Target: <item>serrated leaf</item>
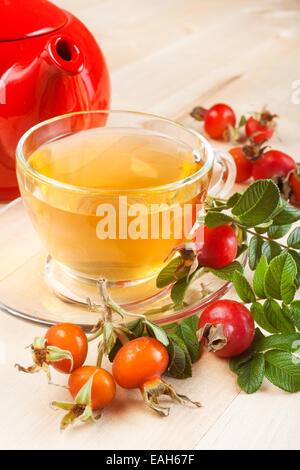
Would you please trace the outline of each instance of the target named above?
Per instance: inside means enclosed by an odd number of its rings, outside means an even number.
[[[290,234],[287,240],[287,243],[289,247],[296,249],[300,249],[300,227],[296,227]]]
[[[191,315],[191,316],[184,319],[181,323],[181,325],[186,324],[196,333],[198,329],[199,318],[198,315]]]
[[[233,281],[234,287],[237,293],[243,302],[247,303],[251,303],[255,302],[256,299],[252,289],[249,283],[243,274],[242,275],[239,271],[235,271],[233,275]]]
[[[258,180],[253,183],[247,188],[238,202],[234,206],[232,209],[232,214],[239,217],[241,222],[248,226],[255,226],[267,222],[270,217],[278,206],[280,199],[280,194],[277,185],[271,180]]]
[[[174,303],[178,305],[182,305],[187,291],[192,282],[196,279],[196,277],[200,275],[200,273],[204,271],[204,268],[201,267],[196,270],[189,278],[185,277],[179,280],[172,286],[171,293],[171,298]]]
[[[168,348],[167,348],[169,356],[169,363],[166,373],[165,371],[165,375],[170,375],[168,376],[174,377],[181,376],[184,372],[186,364],[185,352],[183,350],[176,342],[176,341],[171,338],[170,339],[170,340]]]
[[[294,300],[290,305],[288,313],[289,316],[298,330],[300,331],[300,300]]]
[[[270,332],[271,333],[278,333],[278,330],[271,324],[266,316],[263,305],[257,302],[256,302],[251,305],[251,306],[250,310],[255,322],[262,328],[266,331]]]
[[[166,347],[169,343],[169,340],[167,335],[165,331],[160,327],[154,323],[146,319],[145,324],[148,334],[156,339],[160,342]]]
[[[297,272],[296,264],[293,258],[289,253],[286,252],[272,259],[269,265],[268,269],[266,273],[265,278],[264,288],[267,295],[271,298],[275,298],[281,300],[287,304],[293,300],[295,294],[295,290],[294,280],[296,276]]]
[[[276,225],[272,224],[268,229],[268,236],[272,239],[279,239],[285,236],[289,231],[291,227],[291,224],[281,225]]]
[[[295,329],[292,322],[286,315],[284,311],[278,303],[273,299],[268,299],[264,304],[263,309],[264,307],[264,312],[266,319],[272,326],[277,332],[284,333],[294,333]]]
[[[204,222],[206,226],[210,228],[214,228],[223,225],[227,223],[227,224],[233,221],[233,218],[226,214],[218,212],[212,211],[208,211],[205,217],[205,221]]]
[[[192,376],[192,362],[187,348],[183,340],[179,336],[174,333],[169,334],[170,342],[171,340],[177,344],[177,346],[181,348],[185,355],[185,366],[184,370],[181,374],[173,375],[171,376],[176,378],[181,379],[187,378]],[[168,375],[170,375],[170,371],[168,371]]]
[[[249,262],[249,266],[251,270],[255,270],[258,264],[261,257],[261,253],[263,241],[261,238],[253,236],[250,241],[249,248],[248,256]]]
[[[249,361],[242,366],[242,370],[239,376],[237,381],[239,385],[246,393],[250,394],[256,392],[260,387],[263,381],[265,368],[265,360],[263,354],[258,353]]]
[[[282,249],[278,243],[274,241],[270,240],[268,241],[263,241],[261,248],[261,255],[265,255],[268,262],[269,264],[271,260],[277,256],[281,254]]]
[[[273,218],[273,221],[274,225],[284,225],[293,223],[300,219],[300,214],[299,210],[295,207],[288,203],[285,206],[281,212]]]
[[[233,194],[227,201],[227,206],[230,208],[234,206],[240,199],[242,195],[240,194],[242,193],[237,192]]]
[[[266,296],[264,288],[264,281],[266,272],[268,268],[268,264],[265,256],[262,256],[258,264],[254,274],[253,281],[253,286],[255,294],[261,299],[266,298]]]
[[[185,323],[182,323],[177,326],[180,330],[180,335],[179,335],[183,340],[188,350],[192,363],[196,362],[199,358],[200,350],[200,344],[197,338],[196,334],[189,325]]]
[[[232,281],[234,272],[238,271],[243,274],[243,266],[237,261],[233,261],[233,262],[223,268],[220,269],[206,268],[207,269],[215,275],[220,278],[224,280]]]
[[[273,220],[278,216],[289,203],[280,196],[280,200],[278,205],[274,212],[273,211],[272,218]]]
[[[179,256],[171,260],[160,272],[157,277],[156,281],[156,285],[158,288],[162,288],[167,286],[171,284],[180,278],[186,276],[189,270],[190,269],[186,268],[181,271],[177,273],[176,274],[176,270],[178,267],[182,262],[181,257]]]
[[[297,274],[295,279],[294,282],[296,286],[296,288],[299,288],[300,286],[300,254],[296,251],[292,249],[289,249],[288,251],[293,258],[296,264],[297,268]]]
[[[261,340],[257,346],[257,351],[262,352],[273,349],[295,353],[299,349],[300,345],[300,333],[295,333],[291,334],[276,334],[266,337]]]
[[[255,328],[255,335],[253,340],[251,344],[248,349],[239,355],[231,358],[229,364],[230,370],[237,374],[241,373],[242,368],[241,370],[242,365],[252,359],[256,352],[257,345],[261,342],[264,337],[263,333],[261,332],[259,328]]]
[[[273,383],[276,386],[286,391],[291,392],[295,392],[300,391],[300,359],[294,356],[289,352],[274,350],[272,350],[265,353],[265,362],[266,360],[265,374],[269,381]]]

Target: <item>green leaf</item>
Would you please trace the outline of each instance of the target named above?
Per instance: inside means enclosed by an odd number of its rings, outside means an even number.
[[[245,125],[246,121],[246,117],[243,115],[242,115],[239,122],[238,127],[241,127]]]
[[[263,241],[261,248],[261,255],[265,255],[268,262],[269,264],[272,259],[281,254],[282,249],[278,243],[274,241],[270,240],[268,241]]]
[[[171,293],[171,298],[175,304],[180,305],[182,305],[184,301],[185,296],[188,289],[191,284],[195,279],[197,277],[204,271],[204,267],[199,267],[187,280],[187,276],[179,280],[172,286]]]
[[[272,224],[268,229],[268,236],[272,239],[279,239],[286,235],[289,231],[291,227],[291,224],[281,225],[276,225]]]
[[[170,341],[172,341],[176,343],[179,348],[181,348],[185,355],[185,367],[182,373],[176,375],[172,375],[172,377],[175,377],[181,379],[187,378],[192,376],[192,362],[187,348],[184,342],[181,337],[174,333],[171,333],[169,336]],[[167,370],[167,375],[171,374],[171,370]]]
[[[277,332],[284,333],[294,333],[295,329],[293,324],[289,318],[286,315],[283,309],[275,300],[269,298],[264,304],[264,313],[267,320]],[[272,332],[274,331],[269,331]]]
[[[268,264],[265,256],[262,256],[258,264],[254,274],[253,281],[253,286],[255,294],[261,299],[266,298],[266,296],[264,288],[264,283],[265,275],[267,271],[268,267]]]
[[[300,344],[300,333],[294,333],[292,334],[276,334],[266,337],[261,340],[257,346],[257,351],[262,352],[273,349],[290,352],[294,353],[299,350]]]
[[[286,204],[282,211],[275,217],[274,217],[273,221],[274,225],[284,225],[293,223],[300,219],[300,213],[298,209],[290,204]]]
[[[165,346],[168,346],[169,342],[168,336],[167,335],[165,331],[160,327],[147,319],[145,322],[146,327],[148,335],[153,337],[155,338]]]
[[[237,374],[239,374],[242,372],[242,368],[243,364],[247,362],[255,356],[257,345],[261,342],[264,337],[264,336],[258,327],[255,330],[255,335],[253,340],[251,344],[247,350],[242,353],[241,354],[230,359],[229,366],[231,371],[232,371]]]
[[[114,345],[110,351],[108,357],[110,362],[113,362],[114,359],[119,350],[121,349],[123,345],[119,338],[117,338]]]
[[[227,201],[227,207],[231,208],[232,207],[239,201],[242,196],[241,193],[237,192],[233,194]]]
[[[257,302],[256,302],[251,305],[250,311],[256,323],[262,328],[266,331],[270,332],[271,333],[278,333],[278,330],[270,322],[266,315],[263,305]]]
[[[165,371],[165,375],[168,375],[172,377],[176,377],[181,376],[184,372],[186,365],[186,358],[184,350],[181,348],[173,338],[170,338],[170,340],[168,348],[167,348],[169,356],[169,363],[166,373]]]
[[[176,335],[177,333],[183,340],[188,350],[192,363],[196,362],[199,358],[200,350],[200,344],[197,338],[196,334],[188,324],[182,322],[182,323],[178,325],[178,329],[174,331]]]
[[[176,270],[178,267],[182,262],[181,257],[177,256],[168,263],[168,265],[163,268],[158,275],[156,280],[156,284],[157,288],[162,288],[167,286],[171,284],[177,280],[178,279],[187,275],[189,270],[190,269],[186,268],[181,271],[177,273],[176,274]]]
[[[294,282],[296,286],[296,288],[299,288],[300,286],[300,255],[297,251],[290,249],[288,251],[289,253],[293,258],[296,264],[297,268],[297,274],[295,279]]]
[[[287,242],[288,246],[296,249],[300,249],[300,227],[296,227],[290,234],[287,240]]]
[[[256,226],[255,229],[256,233],[259,234],[263,234],[267,232],[268,231],[268,227],[259,225],[260,226]]]
[[[238,246],[238,248],[236,258],[239,258],[241,254],[248,250],[248,245],[243,243],[243,244]]]
[[[198,329],[199,318],[198,315],[191,315],[191,316],[184,319],[181,323],[181,325],[185,324],[189,326],[192,330],[193,331],[196,333]]]
[[[238,202],[237,202],[232,209],[232,214],[239,217],[242,223],[248,226],[255,226],[267,222],[278,206],[280,199],[280,194],[277,185],[271,180],[258,180],[251,184],[246,190]]]
[[[296,328],[300,331],[300,300],[294,300],[290,305],[290,307],[288,313],[288,314]]]
[[[243,274],[243,266],[237,261],[233,261],[233,262],[223,268],[220,269],[206,268],[207,269],[215,275],[220,278],[224,280],[232,281],[234,272],[238,271]]]
[[[205,217],[205,221],[204,222],[206,226],[210,228],[214,228],[233,221],[234,219],[228,215],[227,215],[223,213],[212,211],[208,211]]]
[[[275,298],[281,300],[286,303],[290,303],[293,299],[295,294],[295,290],[294,280],[296,276],[297,272],[296,264],[293,258],[289,253],[286,252],[272,259],[270,263],[267,271],[265,277],[265,283],[264,288],[267,295],[271,298]]]
[[[261,252],[263,241],[261,238],[253,236],[250,241],[249,248],[249,254],[248,252],[249,260],[249,266],[251,270],[255,270],[258,264],[261,257]]]
[[[246,393],[250,394],[255,392],[259,389],[262,384],[264,376],[265,366],[265,360],[263,354],[258,353],[249,361],[242,366],[242,370],[239,376],[237,381],[239,385]]]
[[[145,323],[143,318],[139,318],[137,319],[132,321],[126,324],[126,327],[135,334],[136,337],[139,337],[143,335]]]
[[[286,391],[291,392],[295,392],[300,391],[300,359],[288,352],[275,350],[272,350],[265,353],[265,359],[266,363],[265,374],[269,381],[273,383],[276,386]]]
[[[238,271],[235,271],[233,275],[233,281],[234,287],[237,293],[243,302],[247,303],[251,303],[256,301],[255,296],[251,287],[245,276]]]
[[[288,201],[284,200],[280,195],[280,200],[278,205],[274,212],[273,211],[272,217],[273,222],[274,220],[284,209],[287,205],[289,205]]]

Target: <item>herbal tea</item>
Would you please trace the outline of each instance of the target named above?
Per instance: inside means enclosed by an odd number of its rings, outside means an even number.
[[[51,142],[41,147],[30,156],[28,162],[33,170],[66,186],[34,178],[25,185],[19,175],[22,196],[33,223],[50,254],[63,265],[86,277],[93,278],[103,277],[112,281],[134,281],[148,278],[160,270],[170,250],[183,239],[196,220],[196,205],[202,203],[205,198],[210,176],[210,171],[199,179],[165,188],[159,187],[177,182],[192,175],[200,169],[203,163],[202,155],[197,155],[184,143],[150,130],[123,128],[98,128],[83,131]]]

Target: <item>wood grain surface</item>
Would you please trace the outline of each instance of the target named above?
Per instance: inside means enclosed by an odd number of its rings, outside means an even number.
[[[74,13],[88,26],[98,41],[107,59],[112,79],[112,109],[130,109],[157,113],[188,123],[200,131],[203,125],[194,122],[188,115],[192,107],[199,104],[208,106],[221,101],[231,104],[239,114],[261,109],[264,104],[280,115],[277,135],[272,140],[273,147],[281,149],[300,161],[300,104],[296,104],[294,85],[300,78],[300,4],[298,0],[150,0],[55,0],[56,4]],[[204,406],[200,410],[173,405],[168,419],[160,419],[144,408],[138,393],[118,389],[117,398],[106,411],[98,424],[90,426],[77,426],[62,434],[58,429],[61,412],[50,409],[49,404],[53,399],[68,400],[67,390],[47,385],[45,377],[20,375],[13,367],[15,362],[26,363],[29,356],[23,349],[35,336],[44,334],[43,328],[1,313],[0,320],[0,368],[1,372],[0,411],[1,418],[0,447],[26,449],[299,449],[300,415],[300,400],[298,394],[289,394],[279,390],[266,382],[259,392],[249,397],[236,386],[236,377],[229,371],[227,362],[205,353],[198,364],[194,366],[194,377],[185,381],[172,381],[179,391],[200,400]],[[16,283],[26,276],[25,264],[32,261],[39,250],[22,209],[16,207],[0,214],[0,286],[6,284],[12,292]],[[65,377],[54,375],[54,381],[65,383]],[[89,352],[91,362],[95,355],[95,344]],[[23,287],[24,295],[28,294],[28,278]],[[234,298],[232,290],[226,297]],[[214,143],[220,149],[224,144]],[[38,296],[39,291],[30,294]]]

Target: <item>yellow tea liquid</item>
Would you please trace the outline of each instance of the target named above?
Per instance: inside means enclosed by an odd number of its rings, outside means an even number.
[[[160,191],[154,188],[187,178],[201,168],[203,162],[195,160],[192,150],[185,144],[152,131],[123,128],[98,128],[80,132],[49,143],[41,147],[31,155],[28,161],[32,169],[54,180],[72,186],[66,188],[27,177],[26,183],[19,177],[22,196],[33,223],[48,251],[58,262],[84,276],[92,278],[103,277],[112,281],[121,281],[146,279],[160,270],[170,250],[184,238],[184,233],[178,235],[178,227],[183,225],[178,213],[173,209],[189,204],[190,226],[195,222],[196,204],[203,203],[211,174],[207,174],[201,179],[171,190]],[[171,221],[169,231],[163,227],[162,219]],[[115,218],[115,222],[104,223],[108,215]]]

